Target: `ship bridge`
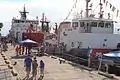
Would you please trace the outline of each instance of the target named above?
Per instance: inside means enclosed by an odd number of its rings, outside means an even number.
[[[72,22],[72,27],[75,31],[75,29],[79,29],[79,32],[84,33],[102,33],[100,34],[104,33],[109,34],[113,34],[113,29],[114,25],[113,24],[113,20],[109,19],[99,18],[92,18],[88,17],[90,18],[78,18],[80,19],[76,18],[78,19],[73,19]]]

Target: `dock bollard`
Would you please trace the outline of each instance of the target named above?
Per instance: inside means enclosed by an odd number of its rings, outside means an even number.
[[[13,69],[11,72],[13,76],[17,76],[18,75],[16,71]]]
[[[0,54],[3,55],[3,53]]]
[[[6,65],[7,64],[9,64],[11,63],[7,60],[5,60]]]
[[[5,56],[6,55],[2,55],[3,59]]]
[[[11,69],[13,69],[13,66],[10,64],[8,64],[8,68]]]
[[[6,56],[5,58],[4,56],[4,60],[7,60]]]

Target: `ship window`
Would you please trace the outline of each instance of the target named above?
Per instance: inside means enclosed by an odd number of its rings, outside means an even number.
[[[13,24],[15,21],[16,20],[12,20]]]
[[[23,23],[21,20],[20,23]]]
[[[35,24],[37,24],[37,21],[35,21]]]
[[[34,25],[36,22],[33,22]]]
[[[33,20],[32,23],[33,24],[34,24]]]
[[[89,26],[89,23],[87,23],[87,26]]]
[[[72,26],[75,30],[77,26],[78,28],[78,22],[74,22],[73,21]]]
[[[72,23],[73,27],[78,27],[78,22],[74,22]]]
[[[111,27],[111,23],[105,23],[105,28],[110,28]]]
[[[98,24],[98,28],[99,27],[103,28],[104,26],[104,22],[102,21]]]
[[[12,21],[16,23],[16,20],[14,20]]]
[[[84,22],[80,22],[80,27],[84,27],[85,23]]]
[[[24,21],[20,21],[23,23],[24,23]]]
[[[91,22],[91,25],[89,26],[93,27],[97,27],[97,22]]]
[[[71,45],[71,47],[74,47],[74,42],[72,42]]]
[[[37,21],[37,25],[39,22],[40,21]]]
[[[19,23],[21,21],[18,20],[17,22]]]
[[[68,31],[72,31],[72,29],[68,29]]]
[[[15,21],[17,23],[18,23],[16,19]]]

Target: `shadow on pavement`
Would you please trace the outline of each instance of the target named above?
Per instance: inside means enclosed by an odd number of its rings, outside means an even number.
[[[26,55],[21,55],[19,56],[11,56],[11,59],[22,59],[28,56]]]

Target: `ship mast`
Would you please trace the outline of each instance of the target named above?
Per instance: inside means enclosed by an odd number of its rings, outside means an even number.
[[[105,11],[102,11],[102,5],[101,0],[100,1],[99,6],[100,4],[100,10],[99,17],[102,18],[103,18],[103,12]]]
[[[88,5],[90,1],[91,0],[86,0],[86,17],[88,17],[89,13]]]
[[[49,23],[50,23],[47,19],[44,13],[42,15],[42,19],[39,21],[41,22],[42,32],[48,32],[49,34]]]
[[[27,17],[27,13],[28,13],[30,12],[26,12],[25,4],[23,10],[24,11],[20,11],[21,17],[21,19],[25,19],[25,21]]]

